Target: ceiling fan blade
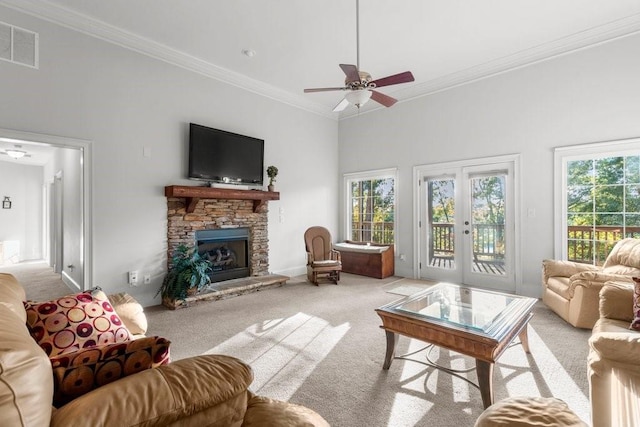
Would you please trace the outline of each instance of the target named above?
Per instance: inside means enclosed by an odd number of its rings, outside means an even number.
[[[355,65],[345,64],[339,64],[340,67],[343,71],[347,77],[347,79],[348,83],[355,82],[360,82],[360,75],[358,71],[358,69]]]
[[[375,84],[375,87],[381,87],[403,83],[411,82],[415,80],[414,77],[410,71],[405,72],[383,78],[372,81],[371,84]]]
[[[346,90],[346,88],[344,87],[328,87],[326,88],[314,88],[304,89],[304,93],[321,92],[329,91]]]
[[[348,100],[345,98],[344,98],[334,107],[333,112],[339,112],[344,110],[349,104]]]
[[[398,100],[389,96],[373,90],[370,90],[372,94],[370,98],[386,107],[390,107],[394,105],[397,101]]]

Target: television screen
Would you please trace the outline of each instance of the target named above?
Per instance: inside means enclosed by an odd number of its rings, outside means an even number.
[[[207,181],[215,183],[222,183],[253,186],[257,187],[263,185],[264,145],[264,140],[215,129],[191,123],[190,127],[189,148],[189,159],[188,178]]]

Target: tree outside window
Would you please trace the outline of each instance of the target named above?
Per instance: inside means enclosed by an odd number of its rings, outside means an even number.
[[[640,155],[634,154],[571,160],[566,162],[566,184],[565,188],[566,208],[566,239],[567,259],[574,261],[602,265],[616,242],[627,237],[640,237]]]
[[[395,177],[386,175],[374,175],[361,178],[352,177],[346,179],[347,183],[349,217],[347,235],[350,240],[383,244],[395,244]]]

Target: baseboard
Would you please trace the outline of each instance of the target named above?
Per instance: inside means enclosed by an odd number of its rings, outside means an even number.
[[[72,290],[76,292],[81,292],[82,290],[81,286],[71,277],[64,271],[62,271],[61,276],[62,281]]]
[[[306,266],[301,266],[303,267],[296,267],[292,268],[273,272],[273,274],[278,274],[293,277],[306,274]]]

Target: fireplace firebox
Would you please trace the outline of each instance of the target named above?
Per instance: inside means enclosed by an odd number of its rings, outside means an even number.
[[[250,259],[249,248],[249,242],[250,232],[249,228],[230,228],[216,229],[196,230],[195,237],[197,250],[200,255],[211,262],[212,272],[210,275],[212,282],[217,282],[250,276],[249,259]]]

